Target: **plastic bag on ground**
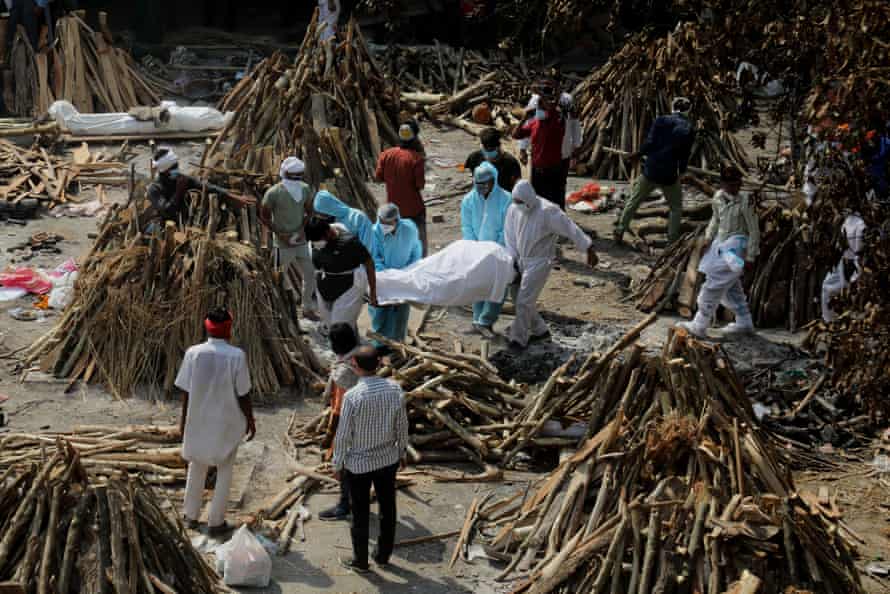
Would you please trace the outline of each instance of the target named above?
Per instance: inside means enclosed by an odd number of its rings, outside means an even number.
[[[0,286],[8,288],[19,288],[24,289],[33,294],[43,294],[51,291],[53,284],[47,275],[38,270],[25,267],[19,267],[0,273]]]
[[[229,586],[267,587],[271,579],[272,563],[271,557],[261,543],[246,526],[242,525],[234,534],[231,539],[216,549],[218,572],[221,564],[224,583]]]
[[[78,271],[66,273],[61,277],[52,279],[54,286],[49,295],[48,306],[53,309],[60,310],[65,308],[73,299],[75,282],[78,276]]]

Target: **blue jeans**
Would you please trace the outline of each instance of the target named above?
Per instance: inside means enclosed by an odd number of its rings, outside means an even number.
[[[407,332],[407,328],[410,315],[410,304],[402,304],[377,308],[369,306],[369,313],[371,320],[372,330],[376,333],[395,341],[404,341]]]
[[[496,322],[502,309],[503,303],[481,301],[473,304],[473,323],[479,325],[490,327]]]

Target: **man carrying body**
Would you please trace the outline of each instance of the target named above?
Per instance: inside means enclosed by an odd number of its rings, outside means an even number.
[[[388,149],[381,154],[378,160],[375,175],[376,180],[386,184],[387,201],[398,206],[401,216],[414,222],[417,227],[423,248],[423,255],[427,256],[428,250],[426,227],[426,212],[421,192],[425,185],[424,157],[415,150],[418,131],[417,124],[412,121],[400,126],[399,130],[400,146]]]
[[[405,269],[422,258],[422,247],[417,229],[412,221],[401,219],[398,208],[395,204],[385,204],[378,209],[378,221],[373,227],[373,245],[372,254],[376,272],[391,269]],[[395,341],[404,341],[406,335],[410,311],[410,303],[377,307],[369,306],[372,328],[374,332]]]
[[[335,222],[344,226],[348,232],[356,236],[370,253],[373,245],[373,225],[368,217],[363,211],[348,206],[329,192],[321,189],[315,196],[313,203],[314,212],[333,218]]]
[[[736,319],[723,330],[725,334],[754,332],[753,321],[741,281],[746,266],[754,263],[759,253],[759,224],[753,204],[748,195],[741,193],[742,173],[730,165],[721,171],[721,189],[716,192],[713,198],[712,218],[705,234],[705,241],[711,244],[710,249],[702,259],[698,269],[706,275],[706,280],[699,292],[697,303],[698,309],[692,322],[681,322],[677,324],[697,337],[704,338],[719,304],[733,310]]]
[[[562,146],[566,130],[565,123],[556,108],[555,97],[555,86],[549,82],[542,85],[538,105],[532,119],[528,119],[514,131],[513,137],[518,140],[530,138],[532,151],[531,162],[531,182],[537,194],[564,209],[565,205],[565,187],[563,172]]]
[[[672,114],[656,118],[649,131],[648,137],[638,152],[631,154],[628,158],[632,164],[637,162],[641,156],[646,156],[642,174],[637,177],[629,200],[626,204],[616,224],[614,238],[617,243],[623,242],[623,237],[642,200],[656,188],[661,189],[670,207],[668,239],[675,242],[680,236],[682,217],[682,190],[678,178],[686,171],[695,137],[695,131],[689,119],[691,103],[687,98],[679,97],[672,101]]]
[[[523,180],[518,182],[512,193],[512,203],[507,213],[504,231],[505,245],[514,259],[521,276],[519,288],[515,298],[516,316],[508,331],[511,350],[524,350],[531,340],[539,340],[549,338],[549,328],[537,309],[536,302],[546,283],[556,251],[556,239],[561,236],[571,240],[579,251],[586,252],[588,266],[595,267],[598,261],[591,239],[556,205],[536,195],[535,190],[529,182]]]
[[[375,267],[371,255],[358,239],[339,224],[332,224],[318,217],[312,217],[306,228],[306,236],[312,243],[312,260],[316,273],[318,304],[322,320],[327,328],[338,322],[349,323],[355,330],[367,288],[371,305],[377,306]]]
[[[274,232],[276,268],[284,273],[291,264],[298,266],[302,280],[302,295],[303,317],[314,320],[318,319],[313,299],[316,289],[315,272],[305,234],[305,226],[313,213],[311,189],[302,179],[305,171],[305,164],[295,157],[288,157],[282,163],[280,170],[281,182],[268,189],[262,200],[259,215],[260,221]]]
[[[182,457],[189,462],[184,505],[184,517],[189,528],[197,529],[202,503],[202,498],[206,475],[210,466],[215,466],[217,471],[213,497],[208,515],[208,534],[212,537],[222,536],[229,528],[224,519],[237,449],[245,433],[249,442],[254,437],[256,430],[249,393],[251,386],[249,371],[244,351],[230,344],[232,317],[225,309],[216,309],[206,316],[205,327],[209,336],[207,342],[188,348],[175,381],[175,386],[184,392],[180,430],[183,442]]]
[[[498,184],[499,172],[492,164],[486,161],[479,165],[474,172],[474,189],[464,197],[461,203],[461,221],[462,239],[473,241],[491,241],[504,246],[504,226],[507,213],[512,201],[511,196]],[[501,311],[503,300],[499,302],[478,302],[473,304],[473,330],[487,336],[493,335],[493,326]]]
[[[396,474],[405,453],[408,441],[408,422],[402,389],[396,383],[376,376],[380,356],[372,346],[360,347],[353,357],[353,367],[359,378],[359,383],[345,394],[334,444],[333,466],[336,478],[344,477],[348,481],[352,507],[351,535],[354,557],[349,560],[340,560],[345,567],[361,573],[368,571],[368,537],[370,501],[370,488],[373,483],[379,506],[379,534],[377,548],[373,555],[374,561],[381,566],[387,565],[393,549],[397,516],[396,511]]]
[[[511,192],[516,182],[522,177],[521,166],[515,157],[501,148],[501,133],[496,128],[487,128],[480,133],[481,149],[473,152],[467,157],[464,167],[472,176],[478,166],[487,161],[497,169],[498,175],[497,184],[507,192]]]

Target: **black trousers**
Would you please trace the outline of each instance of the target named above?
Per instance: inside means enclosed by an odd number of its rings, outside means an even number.
[[[561,163],[552,167],[544,168],[533,167],[531,174],[531,183],[537,194],[555,204],[565,211],[565,204],[566,182],[568,170],[567,163]]]
[[[368,565],[368,547],[370,500],[370,490],[372,483],[377,496],[379,512],[379,533],[375,560],[381,563],[388,563],[394,544],[396,521],[396,473],[400,464],[397,463],[368,473],[354,474],[346,471],[352,505],[351,535],[355,564]]]

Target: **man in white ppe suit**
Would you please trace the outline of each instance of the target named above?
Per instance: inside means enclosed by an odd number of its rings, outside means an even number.
[[[506,248],[514,259],[521,276],[519,287],[515,297],[516,317],[507,331],[511,350],[523,350],[531,340],[544,339],[549,336],[549,327],[538,311],[535,304],[546,283],[556,251],[557,237],[564,237],[572,241],[578,250],[586,253],[588,266],[593,267],[599,262],[591,240],[557,205],[538,196],[530,183],[524,179],[516,184],[512,193],[513,203],[508,210],[504,230]]]
[[[866,226],[864,221],[858,213],[851,213],[845,219],[841,231],[845,247],[841,260],[826,276],[822,285],[821,299],[822,317],[827,324],[835,319],[836,315],[830,306],[830,300],[841,292],[858,278],[861,272],[860,254],[862,249]]]
[[[678,326],[684,328],[693,335],[702,338],[707,337],[707,330],[718,307],[721,303],[735,314],[735,321],[724,328],[724,334],[735,334],[750,333],[754,331],[753,321],[741,281],[746,266],[754,263],[759,253],[760,234],[759,224],[754,205],[747,194],[741,192],[742,174],[737,168],[730,166],[721,170],[721,189],[716,192],[713,198],[712,218],[706,231],[705,240],[712,245],[701,261],[698,270],[706,275],[706,280],[699,292],[697,302],[698,310],[692,322],[680,322]]]

